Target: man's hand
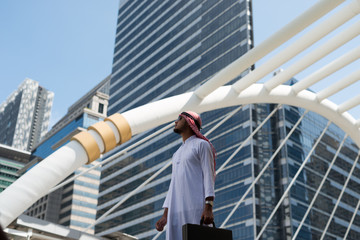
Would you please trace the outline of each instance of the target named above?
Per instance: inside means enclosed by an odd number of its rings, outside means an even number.
[[[163,215],[157,222],[156,225],[156,229],[159,231],[163,231],[164,227],[167,223],[167,216],[168,208],[165,208]]]
[[[214,219],[213,213],[212,210],[212,206],[208,204],[205,204],[205,205],[201,218],[202,220],[203,218],[204,224],[209,224],[213,223]]]

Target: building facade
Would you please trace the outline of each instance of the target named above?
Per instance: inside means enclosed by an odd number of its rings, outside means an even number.
[[[1,192],[19,178],[23,172],[22,169],[27,165],[30,160],[31,152],[20,150],[1,144],[0,145],[0,192]]]
[[[284,105],[270,122],[271,126],[265,146],[271,146],[264,151],[270,151],[267,156],[263,154],[264,150],[262,143],[264,138],[255,138],[258,146],[254,148],[256,153],[254,161],[259,163],[255,170],[255,175],[261,168],[290,132],[302,115],[305,116],[281,149],[266,174],[261,178],[256,190],[256,201],[260,203],[256,208],[257,218],[260,222],[259,226],[262,226],[292,180],[297,179],[274,216],[269,228],[263,235],[263,239],[292,239],[301,222],[304,222],[300,229],[296,239],[320,239],[325,231],[324,239],[343,239],[349,226],[351,227],[347,239],[360,239],[360,219],[358,215],[352,225],[350,222],[357,205],[360,194],[360,165],[356,162],[359,156],[359,148],[341,129],[316,113],[311,112],[307,113],[304,109]],[[311,203],[310,210],[305,219],[304,217]],[[302,165],[304,166],[302,171],[298,171]],[[269,111],[274,106],[268,105]]]
[[[70,228],[82,231],[84,230],[95,221],[100,177],[100,169],[97,168],[90,171],[38,200],[34,205],[27,210],[26,214],[32,216],[48,221],[70,227]],[[73,136],[97,122],[103,120],[106,116],[109,95],[110,75],[96,86],[71,106],[68,109],[68,113],[54,125],[52,129],[46,134],[42,142],[33,150],[32,155],[41,161],[62,146],[68,143]],[[90,165],[85,165],[76,170],[69,178],[80,173],[90,167]],[[94,233],[92,229],[87,233]],[[96,164],[99,160],[92,163]]]
[[[149,102],[193,90],[205,82],[220,70],[252,48],[253,43],[251,7],[251,1],[201,1],[124,1],[120,6],[118,16],[109,103],[109,115],[131,109]],[[125,196],[148,178],[166,163],[181,143],[180,139],[169,130],[106,165],[102,169],[98,211],[98,218]],[[162,206],[170,181],[171,168],[168,168],[147,186],[96,225],[96,232],[100,236],[119,231],[133,235],[141,239],[151,239],[156,233],[155,224],[162,214]],[[237,160],[242,162],[236,169],[242,172],[249,172],[234,185],[231,179],[226,178],[228,172],[237,170],[226,170],[224,174],[217,177],[217,204],[222,207],[215,212],[221,220],[234,202],[228,196],[236,199],[238,189],[243,187],[245,179],[251,177],[251,156],[239,155]],[[249,117],[239,119],[233,118],[232,123],[222,127],[221,132],[211,139],[217,149],[219,165],[224,162],[229,153],[240,140],[246,136],[249,128]],[[202,114],[205,132],[217,123],[218,119],[235,108],[228,108]],[[137,135],[127,143],[104,156],[109,157],[156,130]],[[235,227],[242,229],[247,220],[252,220],[249,229],[253,229],[253,214],[251,210]],[[247,108],[240,112],[248,115],[251,111]]]
[[[8,98],[7,100],[0,105],[0,143],[22,150],[31,151],[35,145],[37,145],[47,132],[49,125],[52,104],[54,96],[54,93],[47,90],[39,85],[39,83],[33,80],[27,78]]]

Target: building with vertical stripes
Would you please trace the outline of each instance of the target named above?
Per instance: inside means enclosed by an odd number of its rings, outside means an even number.
[[[108,115],[128,110],[146,103],[193,90],[213,76],[217,72],[248,51],[253,45],[251,1],[210,1],[199,0],[194,1],[123,1],[119,7],[111,81]],[[99,217],[160,168],[169,160],[182,141],[170,130],[157,137],[103,167],[101,179],[98,210]],[[150,239],[156,234],[155,223],[162,213],[162,206],[170,181],[171,168],[169,168],[133,197],[96,225],[96,233],[101,236],[112,232],[121,231],[143,239]],[[212,138],[218,152],[218,162],[223,161],[229,152],[248,132],[249,120],[239,119],[221,129],[221,133]],[[216,201],[226,204],[227,195],[231,195],[244,184],[239,181],[231,192],[227,185],[227,180],[221,180],[221,174],[217,180],[221,189],[217,194]],[[215,124],[219,118],[234,109],[230,108],[211,112],[202,115],[205,131]],[[105,156],[111,156],[137,140],[145,137],[154,131],[150,131],[135,137],[131,141]],[[240,171],[250,172],[251,161],[239,165]],[[252,211],[249,212],[244,219],[252,219]],[[222,209],[217,212],[221,215],[228,209]],[[240,111],[249,114],[250,108]],[[245,161],[248,156],[240,156],[241,160]]]

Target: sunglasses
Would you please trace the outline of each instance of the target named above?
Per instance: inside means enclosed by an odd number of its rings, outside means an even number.
[[[180,121],[183,117],[181,115],[184,115],[192,119],[192,121],[193,119],[196,125],[199,130],[201,129],[201,127],[198,121],[191,115],[185,112],[182,112],[179,116],[177,121]]]

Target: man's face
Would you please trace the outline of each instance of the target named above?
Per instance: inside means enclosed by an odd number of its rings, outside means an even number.
[[[175,122],[174,131],[174,132],[180,134],[188,127],[188,125],[184,117],[180,116],[179,117]]]

